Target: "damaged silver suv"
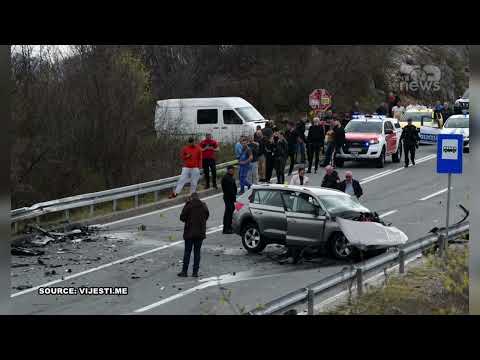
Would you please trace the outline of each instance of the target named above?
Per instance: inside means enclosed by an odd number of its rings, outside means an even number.
[[[294,248],[318,248],[326,246],[332,256],[338,259],[346,259],[356,257],[360,250],[365,251],[373,250],[378,251],[389,246],[371,246],[363,247],[353,246],[347,239],[342,229],[339,219],[346,220],[376,222],[383,225],[377,214],[360,204],[358,200],[342,192],[325,188],[284,185],[272,185],[267,184],[254,186],[236,201],[232,225],[235,233],[241,236],[244,248],[250,252],[259,253],[270,243],[281,244]]]

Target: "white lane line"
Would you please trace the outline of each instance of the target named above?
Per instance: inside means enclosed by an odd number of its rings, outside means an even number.
[[[381,215],[379,215],[379,218],[383,218],[398,212],[398,210],[394,210],[390,211]]]
[[[368,177],[360,181],[360,184],[364,184],[392,174],[396,173],[405,169],[404,167],[402,167],[384,172],[377,174],[374,176]],[[429,155],[416,161],[416,164],[422,163],[433,159],[436,158],[436,155]]]
[[[275,277],[287,274],[287,272],[281,273],[242,278],[241,277],[235,278],[230,274],[221,275],[213,278],[216,280],[210,280],[194,287],[154,303],[138,309],[133,312],[138,313],[144,312],[165,304],[183,297],[200,290],[214,286],[218,286],[226,284],[233,283],[250,280],[256,280],[266,278]],[[288,274],[292,274],[289,271]]]
[[[46,287],[65,281],[81,276],[88,274],[92,272],[107,268],[133,259],[157,252],[180,244],[185,241],[181,240],[165,245],[143,252],[124,258],[92,268],[72,275],[66,276],[62,279],[59,279],[46,283],[12,294],[11,293],[11,297],[14,297],[26,294],[37,290],[41,287]],[[209,229],[206,233],[207,235],[223,230],[223,225]]]
[[[448,188],[446,188],[444,189],[427,196],[420,199],[418,200],[422,201],[425,201],[430,199],[434,197],[444,193],[448,191]],[[453,188],[452,186],[451,189]]]
[[[122,219],[108,223],[96,225],[96,226],[101,227],[106,227],[128,221],[133,220],[144,217],[158,214],[174,209],[183,207],[185,204],[183,203],[181,204],[180,204],[169,207],[151,212],[135,216]],[[217,197],[224,195],[221,193],[217,194],[206,197],[201,199],[203,201]]]

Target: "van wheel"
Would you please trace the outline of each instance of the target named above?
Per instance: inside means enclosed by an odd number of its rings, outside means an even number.
[[[336,259],[343,260],[347,260],[354,259],[358,258],[358,251],[354,246],[350,245],[344,234],[340,232],[335,232],[331,237],[329,241],[329,249],[332,256]]]
[[[385,152],[385,148],[383,148],[379,158],[377,160],[377,168],[383,168],[385,164],[385,159],[386,155]]]
[[[255,253],[259,253],[264,250],[267,244],[265,240],[261,235],[257,225],[251,222],[246,224],[242,232],[242,243],[244,247],[248,252]]]
[[[397,149],[396,153],[392,154],[392,162],[395,163],[399,163],[400,161],[401,156],[401,152],[400,143]]]

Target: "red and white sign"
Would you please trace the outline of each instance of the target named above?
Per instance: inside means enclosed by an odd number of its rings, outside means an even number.
[[[316,89],[310,94],[309,99],[309,104],[312,109],[315,109],[320,111],[323,112],[327,110],[331,107],[331,96],[326,89]]]

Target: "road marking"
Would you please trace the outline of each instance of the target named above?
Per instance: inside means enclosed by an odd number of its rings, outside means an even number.
[[[38,290],[41,287],[46,287],[65,281],[81,276],[88,274],[92,272],[100,270],[140,257],[157,252],[161,250],[175,246],[180,244],[185,241],[181,240],[165,245],[143,252],[124,258],[92,268],[72,275],[66,276],[62,279],[59,279],[46,283],[12,294],[11,293],[11,297],[15,297]],[[223,225],[212,228],[208,229],[206,233],[207,235],[223,230]]]
[[[446,188],[444,189],[439,191],[425,197],[418,200],[423,201],[428,200],[432,198],[448,191],[448,188]],[[451,189],[453,188],[452,186]]]
[[[200,290],[214,286],[216,286],[250,280],[256,280],[264,278],[274,277],[283,275],[287,274],[291,274],[291,272],[284,272],[286,273],[281,273],[264,275],[252,277],[248,277],[242,278],[240,277],[236,278],[230,274],[226,274],[215,277],[212,277],[216,279],[207,281],[201,284],[189,289],[149,305],[143,307],[134,311],[134,313],[139,313],[144,312],[165,304],[183,297]]]
[[[360,183],[361,184],[369,183],[370,182],[389,175],[396,173],[405,169],[404,167],[401,167],[393,170],[389,170],[366,178],[361,180]],[[418,159],[416,162],[417,164],[425,162],[433,159],[437,157],[434,153],[423,158]]]
[[[398,210],[394,210],[390,211],[381,215],[379,215],[379,218],[383,218],[398,212]]]

